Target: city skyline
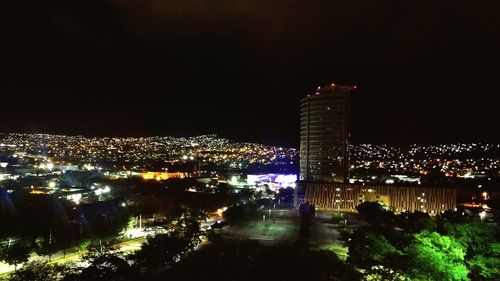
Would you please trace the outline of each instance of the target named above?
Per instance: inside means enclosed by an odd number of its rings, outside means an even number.
[[[447,280],[500,280],[500,135],[497,131],[498,105],[493,96],[500,91],[496,70],[500,62],[500,0],[383,1],[297,0],[258,1],[254,0],[75,0],[71,1],[6,1],[0,10],[0,276],[0,281],[194,280],[285,281]]]
[[[172,3],[152,1],[146,3],[82,2],[44,4],[34,3],[33,9],[27,10],[14,2],[5,8],[2,51],[5,55],[0,90],[3,105],[0,117],[0,129],[5,132],[40,132],[102,136],[192,135],[214,133],[237,140],[298,147],[299,139],[298,101],[318,87],[335,83],[359,86],[352,100],[352,141],[360,143],[401,143],[500,142],[499,136],[493,129],[497,121],[491,95],[500,89],[495,83],[495,73],[488,70],[500,61],[496,11],[499,4],[495,2],[471,6],[466,1],[402,4],[371,4],[361,0],[350,3],[325,2],[321,5],[300,1],[285,5],[279,2],[263,5],[251,1],[228,3]],[[446,22],[439,17],[443,13],[447,15]]]

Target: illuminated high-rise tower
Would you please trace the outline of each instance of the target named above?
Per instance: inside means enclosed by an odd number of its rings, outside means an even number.
[[[300,180],[305,181],[330,182],[338,182],[347,183],[349,164],[349,156],[348,149],[350,133],[350,93],[357,86],[343,86],[332,84],[329,86],[319,87],[316,93],[301,100],[300,117]]]

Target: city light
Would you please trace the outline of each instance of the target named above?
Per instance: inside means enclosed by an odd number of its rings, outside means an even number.
[[[482,195],[482,196],[484,200],[488,200],[488,193],[487,192],[483,192]]]
[[[485,211],[481,211],[479,214],[481,220],[485,220],[484,219],[486,216],[486,212]]]
[[[217,215],[220,217],[222,217],[223,213],[228,209],[228,207],[225,207],[217,209]]]
[[[105,186],[104,188],[99,188],[94,190],[95,195],[99,196],[103,194],[109,193],[111,190],[109,186]]]

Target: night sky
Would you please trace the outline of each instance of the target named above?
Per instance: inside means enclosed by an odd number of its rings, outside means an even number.
[[[188,135],[214,133],[237,140],[298,147],[300,99],[320,86],[332,83],[358,85],[358,90],[353,95],[352,137],[354,142],[393,143],[438,143],[462,141],[500,142],[498,105],[496,98],[500,93],[500,1],[448,1],[327,0],[323,1],[183,0],[172,1],[158,0],[62,0],[58,1],[2,1],[0,9],[0,105],[0,131],[37,132],[110,136]]]

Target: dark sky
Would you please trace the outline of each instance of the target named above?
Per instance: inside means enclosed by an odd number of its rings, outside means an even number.
[[[461,141],[500,141],[497,95],[500,91],[500,1],[455,0],[425,1],[349,0],[302,1],[204,0],[98,0],[2,1],[0,9],[0,70],[0,130],[95,135],[190,135],[204,133],[215,133],[238,140],[257,141],[271,144],[297,146],[299,100],[318,86],[333,82],[359,85],[353,96],[352,137],[355,142],[430,143]]]

